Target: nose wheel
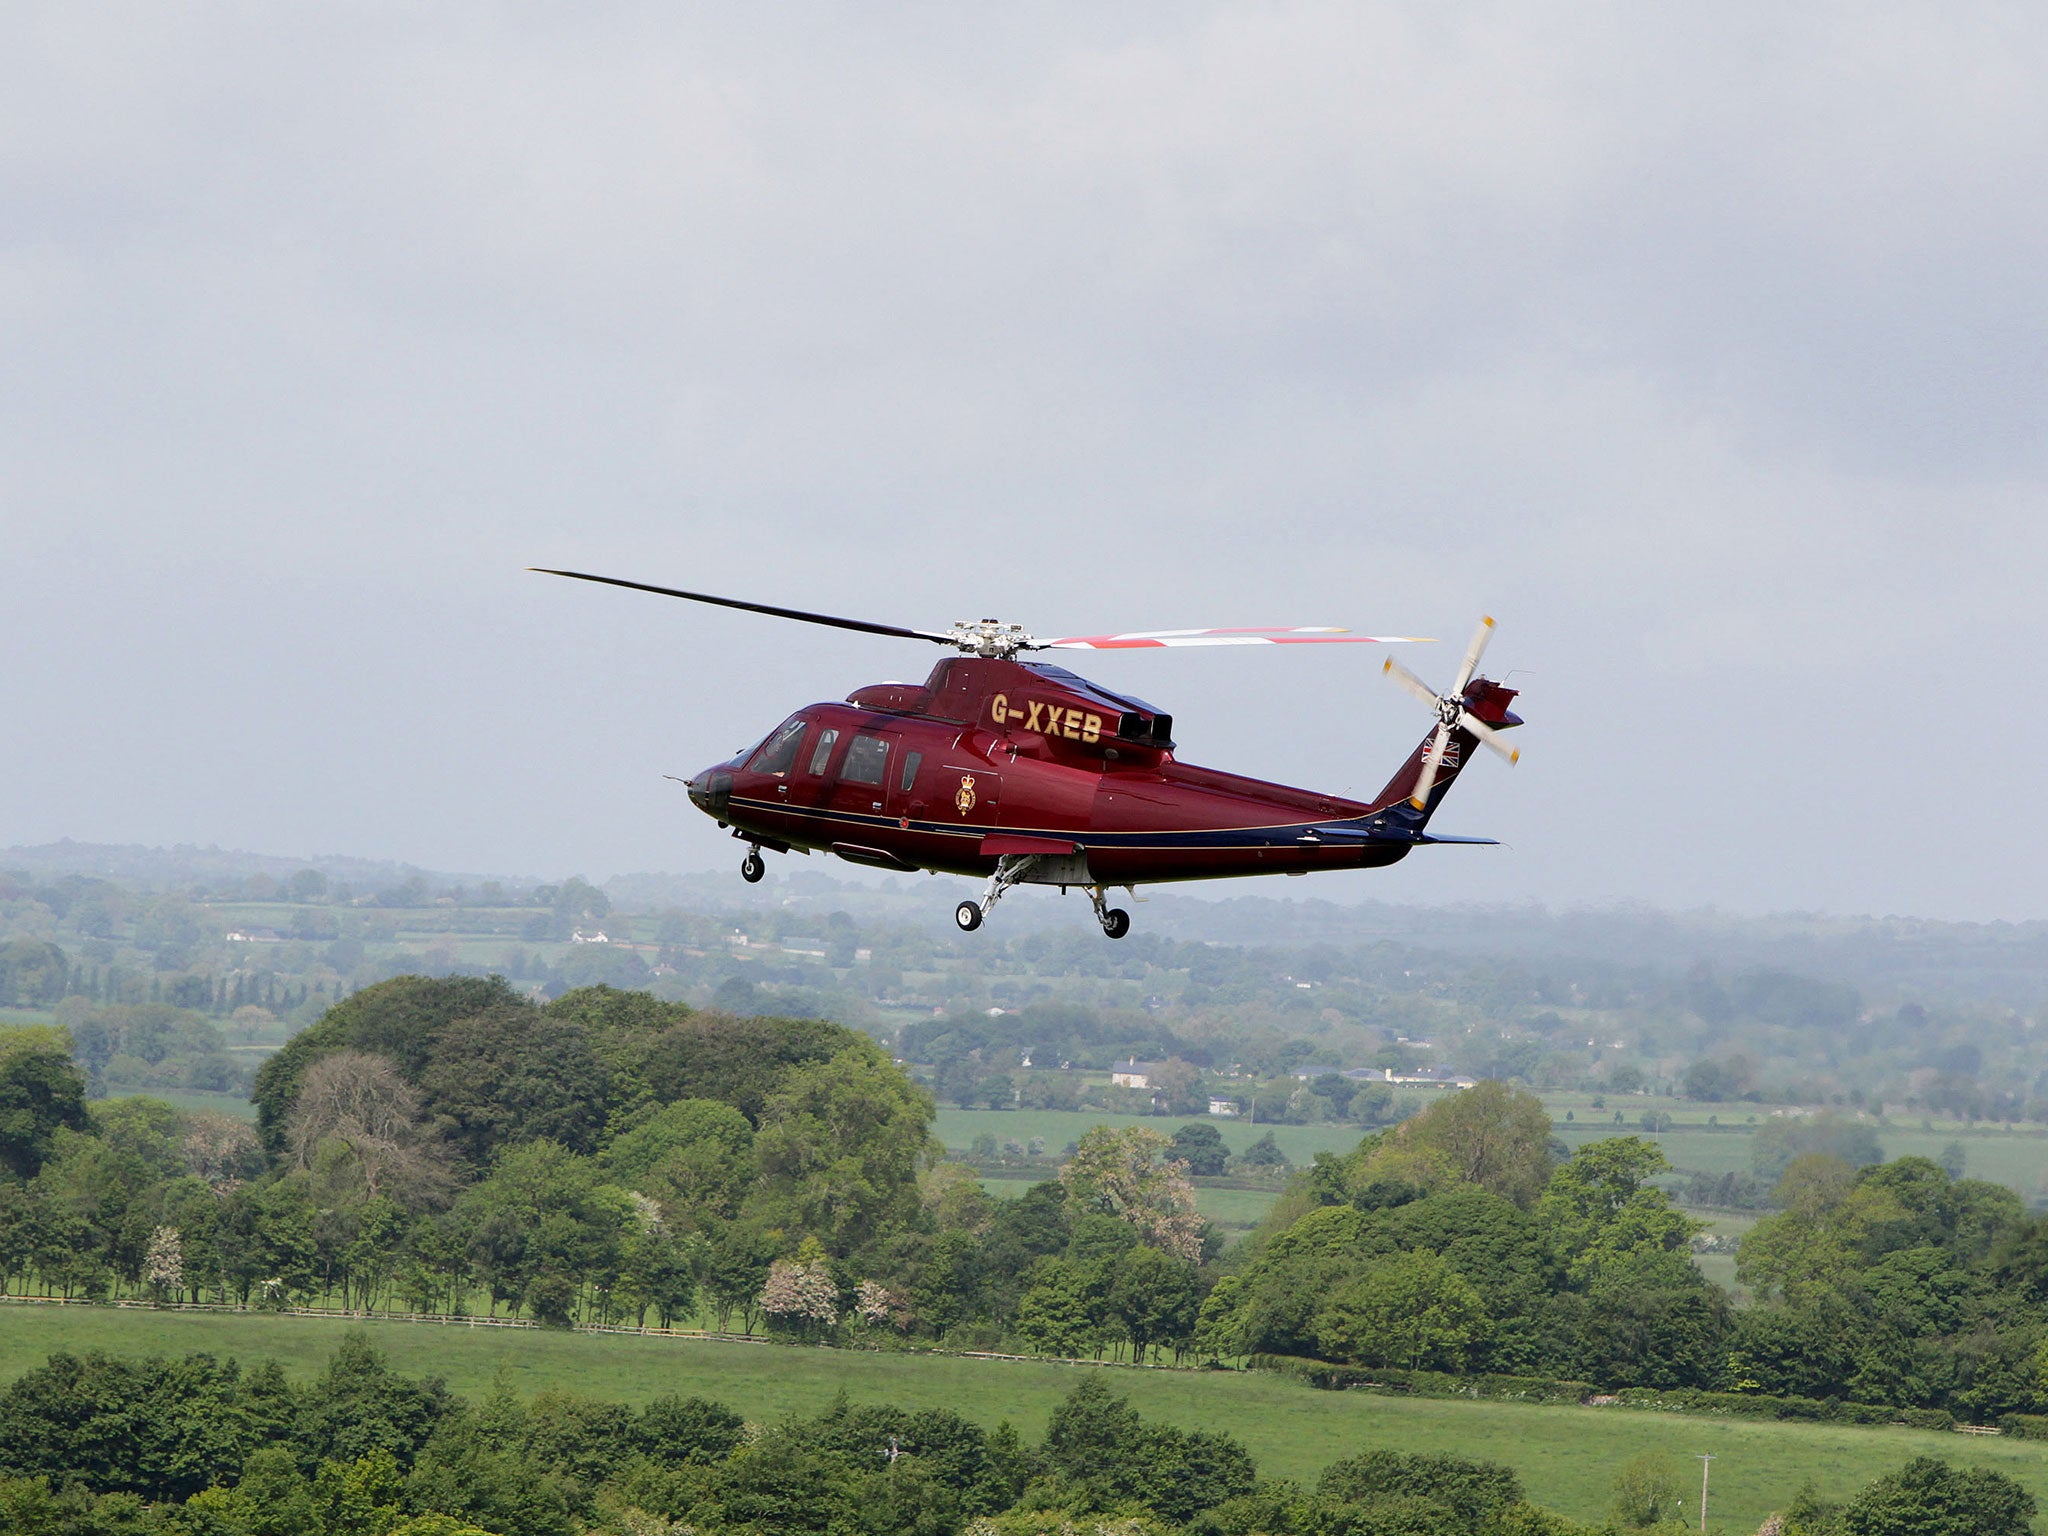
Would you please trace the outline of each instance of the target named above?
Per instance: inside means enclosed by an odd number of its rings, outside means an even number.
[[[957,925],[962,932],[973,932],[981,926],[983,919],[983,908],[972,900],[962,900],[956,908],[955,917]]]
[[[765,865],[757,849],[753,849],[745,856],[740,868],[742,878],[749,883],[758,883],[765,875]]]

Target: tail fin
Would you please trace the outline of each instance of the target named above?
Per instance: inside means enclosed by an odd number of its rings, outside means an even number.
[[[1415,832],[1423,829],[1480,743],[1472,733],[1455,727],[1450,731],[1444,754],[1426,804],[1416,809],[1409,801],[1421,779],[1423,767],[1436,735],[1434,726],[1370,805],[1370,812],[1390,812],[1402,818]],[[1521,724],[1522,720],[1507,709],[1519,692],[1484,678],[1474,678],[1463,695],[1465,709],[1480,720],[1503,730]]]

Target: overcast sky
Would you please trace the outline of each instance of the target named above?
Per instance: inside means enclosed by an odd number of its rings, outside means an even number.
[[[1479,761],[1436,822],[1510,846],[1428,851],[1389,871],[1323,879],[1318,895],[2034,918],[2048,915],[2042,678],[2048,571],[2048,13],[2035,6],[1715,5],[82,6],[18,0],[0,21],[0,845],[70,838],[400,857],[434,867],[544,875],[736,866],[738,851],[664,779],[717,761],[802,703],[927,670],[936,651],[524,574],[554,564],[924,627],[991,613],[1048,633],[1216,624],[1333,624],[1444,637],[1403,659],[1443,681],[1480,612],[1500,618],[1488,668],[1524,690],[1521,766]],[[1187,759],[1327,789],[1376,789],[1429,723],[1363,646],[1086,657],[1080,670],[1173,711]]]

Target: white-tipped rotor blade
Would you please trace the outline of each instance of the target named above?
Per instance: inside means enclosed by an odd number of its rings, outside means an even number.
[[[1452,692],[1455,696],[1462,697],[1475,672],[1492,634],[1495,622],[1491,616],[1484,616],[1466,652]]]
[[[1482,743],[1512,764],[1518,761],[1520,751],[1506,744],[1502,733],[1485,722],[1480,720],[1469,711],[1462,711],[1459,718],[1460,727],[1478,738]]]
[[[1435,710],[1438,704],[1438,697],[1432,689],[1414,674],[1390,656],[1383,665],[1383,672],[1392,678],[1420,701]]]
[[[1439,724],[1426,755],[1420,776],[1410,796],[1410,803],[1417,811],[1426,809],[1429,796],[1434,786],[1448,741],[1449,732],[1446,726]]]

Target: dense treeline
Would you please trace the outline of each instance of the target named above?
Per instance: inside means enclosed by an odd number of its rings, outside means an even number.
[[[1227,1256],[1195,1210],[1186,1161],[1216,1151],[1193,1129],[1176,1142],[1144,1129],[1091,1131],[1051,1179],[1014,1201],[992,1201],[969,1169],[942,1160],[929,1134],[932,1099],[863,1034],[817,1021],[733,1018],[597,987],[540,1006],[496,980],[403,978],[351,996],[272,1059],[259,1076],[257,1130],[141,1098],[88,1103],[61,1039],[32,1029],[0,1039],[0,1281],[55,1293],[510,1313],[547,1323],[738,1325],[826,1342],[932,1342],[1075,1355],[1282,1356],[1354,1368],[1543,1377],[1604,1390],[1669,1389],[1944,1412],[1979,1421],[2048,1412],[2048,1227],[2008,1191],[1915,1159],[1862,1166],[1790,1139],[1775,1194],[1785,1209],[1743,1239],[1737,1270],[1758,1304],[1736,1311],[1689,1259],[1696,1227],[1652,1181],[1668,1170],[1658,1149],[1633,1136],[1594,1142],[1563,1158],[1538,1100],[1496,1082],[1462,1092],[1299,1173],[1262,1232]],[[1811,1146],[1854,1150],[1823,1126]]]
[[[1638,1137],[1592,1142],[1557,1160],[1539,1104],[1528,1096],[1485,1084],[1302,1174],[1264,1232],[1233,1257],[1202,1307],[1196,1343],[1203,1352],[1271,1354],[1359,1366],[1552,1378],[1610,1389],[1658,1388],[1803,1401],[1931,1411],[1983,1423],[2048,1411],[2048,1219],[2029,1214],[2008,1188],[1953,1176],[1924,1157],[1858,1166],[1827,1151],[1796,1154],[1774,1191],[1782,1211],[1759,1222],[1737,1248],[1737,1271],[1755,1304],[1735,1310],[1688,1260],[1695,1225],[1648,1181],[1665,1169],[1661,1152]]]
[[[814,1339],[1026,1341],[1054,1352],[1186,1349],[1218,1240],[1194,1212],[1192,1190],[1165,1137],[1145,1131],[1091,1133],[1056,1179],[1014,1202],[995,1202],[930,1139],[931,1098],[865,1036],[821,1021],[733,1018],[600,987],[539,1006],[495,980],[405,978],[354,995],[292,1041],[258,1075],[256,1129],[140,1097],[89,1104],[55,1032],[16,1031],[0,1047],[0,1149],[0,1281],[80,1298],[122,1293],[266,1306],[309,1302],[443,1312],[506,1310],[548,1323],[758,1325]]]
[[[1006,1422],[989,1431],[947,1410],[836,1404],[822,1415],[760,1428],[713,1402],[664,1396],[638,1409],[554,1391],[525,1402],[502,1387],[479,1403],[395,1374],[360,1334],[347,1340],[318,1381],[295,1388],[272,1363],[245,1373],[235,1361],[56,1356],[0,1392],[0,1475],[0,1511],[12,1507],[17,1529],[62,1530],[64,1517],[96,1516],[95,1531],[207,1532],[209,1536],[326,1536],[329,1531],[435,1534],[460,1527],[516,1536],[671,1530],[944,1534],[1045,1528],[1046,1517],[1123,1516],[1133,1532],[1186,1526],[1217,1532],[1253,1530],[1282,1502],[1312,1515],[1317,1529],[1361,1529],[1397,1510],[1415,1531],[1562,1532],[1575,1529],[1528,1506],[1508,1469],[1450,1458],[1370,1456],[1332,1467],[1315,1496],[1259,1482],[1252,1458],[1228,1435],[1146,1422],[1098,1376],[1085,1376],[1053,1414],[1041,1444],[1027,1446]],[[41,1505],[41,1526],[21,1519]]]
[[[1640,1457],[1615,1475],[1610,1517],[1597,1531],[1530,1504],[1510,1467],[1453,1456],[1374,1450],[1332,1463],[1311,1488],[1259,1478],[1255,1461],[1231,1435],[1146,1421],[1098,1374],[1083,1375],[1032,1445],[1006,1421],[989,1430],[949,1410],[835,1402],[819,1415],[751,1425],[719,1402],[667,1395],[637,1407],[554,1390],[524,1400],[502,1383],[477,1402],[393,1371],[364,1335],[349,1334],[318,1379],[296,1385],[271,1361],[246,1371],[235,1359],[56,1355],[0,1390],[0,1529],[23,1536],[802,1536],[1366,1536],[1598,1536],[1686,1528],[1671,1467]],[[2035,1501],[2009,1478],[1921,1457],[1841,1503],[1798,1491],[1778,1528],[1788,1536],[2024,1536]]]

